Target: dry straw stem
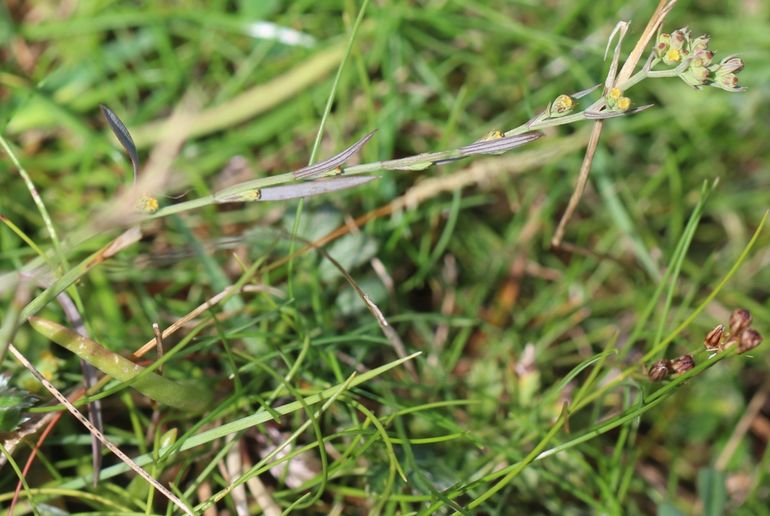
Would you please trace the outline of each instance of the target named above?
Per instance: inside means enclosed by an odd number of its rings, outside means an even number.
[[[224,299],[233,294],[241,292],[264,292],[269,293],[278,297],[285,297],[285,294],[280,290],[274,287],[259,285],[245,285],[239,288],[237,285],[232,285],[210,298],[163,330],[160,334],[161,340],[166,339],[199,316],[212,308]],[[133,358],[139,358],[157,346],[158,342],[157,336],[147,342],[133,353]]]
[[[734,428],[733,432],[716,461],[714,467],[718,470],[724,471],[732,458],[740,443],[761,411],[766,401],[770,395],[770,379],[764,382],[759,391],[755,393],[745,410],[743,415]]]
[[[107,448],[114,454],[125,464],[159,491],[176,506],[186,514],[193,515],[194,513],[176,496],[169,490],[160,483],[113,444],[97,429],[91,424],[88,420],[59,390],[43,377],[43,375],[25,358],[23,354],[10,343],[9,350],[11,353],[61,404],[65,406],[70,413],[88,429],[91,434],[95,436]]]
[[[653,36],[675,4],[677,0],[660,0],[656,9],[649,20],[645,29],[628,58],[621,69],[616,78],[612,77],[617,63],[617,52],[613,59],[613,65],[607,79],[612,84],[605,84],[606,90],[629,79]],[[569,201],[566,209],[558,225],[551,242],[552,247],[560,248],[566,227],[574,213],[584,192],[597,146],[603,129],[603,122],[599,119],[594,124],[584,158],[582,162],[575,189]],[[616,48],[619,49],[620,41]],[[621,29],[624,33],[626,29]]]
[[[195,113],[191,116],[187,136],[191,138],[205,135],[240,124],[303,92],[337,67],[345,52],[345,42],[340,42],[322,50],[282,75],[263,84],[257,85],[238,96],[220,104]],[[150,146],[162,137],[167,120],[161,120],[141,126],[132,131],[137,148],[142,149]]]

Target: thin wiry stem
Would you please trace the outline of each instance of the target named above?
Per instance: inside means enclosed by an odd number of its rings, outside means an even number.
[[[44,222],[46,228],[53,243],[56,254],[63,268],[67,268],[67,261],[54,225],[45,205],[29,175],[20,162],[4,138],[0,134],[0,144],[11,159],[23,180]]]

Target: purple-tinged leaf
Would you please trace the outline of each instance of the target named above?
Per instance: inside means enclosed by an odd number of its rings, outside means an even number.
[[[645,110],[653,106],[653,104],[648,104],[624,112],[618,111],[612,111],[606,110],[597,112],[595,111],[586,111],[584,114],[586,119],[597,120],[607,119],[611,118],[620,117],[628,115],[635,114]]]
[[[598,89],[601,85],[602,84],[597,84],[589,88],[582,90],[579,91],[570,95],[571,97],[575,99],[579,99],[589,94]]]
[[[303,168],[294,172],[295,179],[312,179],[329,171],[333,170],[343,164],[372,138],[376,130],[370,132],[350,147],[338,154],[324,161],[314,165]]]
[[[520,135],[480,141],[463,147],[459,149],[460,156],[463,157],[478,154],[484,154],[501,153],[533,141],[541,137],[543,133],[537,132],[529,132]]]
[[[110,128],[127,153],[131,161],[134,175],[134,180],[136,180],[139,167],[139,162],[137,150],[133,140],[127,128],[120,119],[110,108],[103,104],[100,104],[100,109]]]
[[[379,176],[351,176],[317,180],[301,183],[256,189],[251,189],[217,199],[217,203],[224,203],[258,201],[270,201],[287,200],[313,196],[355,187],[379,178]]]

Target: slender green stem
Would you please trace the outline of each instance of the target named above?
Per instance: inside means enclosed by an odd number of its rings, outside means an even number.
[[[20,162],[3,136],[0,134],[0,144],[13,162],[24,182],[43,220],[50,237],[53,243],[56,254],[62,268],[67,268],[67,261],[55,228],[45,205],[29,175]]]

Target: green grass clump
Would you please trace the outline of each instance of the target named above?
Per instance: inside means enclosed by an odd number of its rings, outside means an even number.
[[[632,20],[619,52],[621,66],[652,12],[650,2],[398,1],[386,2],[161,2],[142,7],[126,2],[11,2],[0,10],[0,133],[2,137],[0,253],[3,352],[0,397],[1,444],[0,505],[27,512],[178,512],[167,499],[107,451],[94,463],[91,435],[14,358],[21,353],[83,412],[100,407],[104,435],[195,513],[212,508],[241,514],[582,513],[768,514],[770,455],[763,408],[769,389],[766,344],[753,347],[770,322],[765,220],[770,182],[767,52],[770,5],[678,2],[663,23],[668,34],[679,26],[710,35],[711,62],[677,60],[673,39],[654,37],[636,69],[640,70],[653,43],[665,42],[654,68],[618,87],[565,97],[605,82],[618,38],[604,61],[605,44],[619,17]],[[550,244],[572,193],[596,112],[606,119],[585,194],[558,248]],[[730,94],[739,65],[727,54],[741,54],[740,94]],[[751,326],[736,326],[735,307],[751,312]],[[109,106],[127,127],[101,117],[100,105]],[[693,88],[705,76],[715,87]]]

